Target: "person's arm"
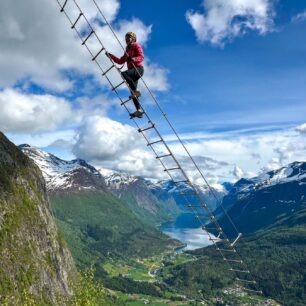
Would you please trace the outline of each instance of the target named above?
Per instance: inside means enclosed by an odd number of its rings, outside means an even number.
[[[144,59],[144,55],[143,50],[140,44],[137,43],[135,46],[135,56],[133,57],[133,61],[137,64],[138,64],[142,63]]]
[[[112,54],[109,53],[109,55],[114,62],[120,65],[124,64],[127,60],[127,57],[125,53],[121,58],[118,58]]]

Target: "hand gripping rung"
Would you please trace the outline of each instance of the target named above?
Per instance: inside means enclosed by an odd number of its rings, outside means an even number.
[[[170,171],[181,170],[181,168],[179,167],[175,167],[171,168],[165,169],[163,170],[167,172]]]
[[[140,127],[138,130],[138,132],[141,133],[145,131],[149,130],[153,128],[155,128],[155,124],[152,124],[152,125],[146,128],[141,129]]]
[[[112,91],[114,91],[119,87],[125,83],[125,81],[122,81],[121,83],[116,86],[112,88]]]
[[[71,29],[74,29],[77,23],[83,14],[82,12],[81,12],[78,17],[74,23],[71,27]]]
[[[93,28],[86,38],[82,43],[83,46],[94,32]]]
[[[242,282],[256,284],[256,281],[255,280],[249,281],[251,280],[246,280],[238,278],[236,278],[237,281],[241,281]]]
[[[172,154],[170,153],[168,154],[163,155],[159,156],[156,156],[156,159],[160,159],[166,157],[172,156]],[[175,181],[174,183],[176,183]]]
[[[162,139],[155,141],[147,144],[147,146],[151,146],[158,143],[163,142],[165,141]]]
[[[61,8],[60,12],[63,12],[66,5],[68,1],[69,0],[65,0],[65,1],[62,7]]]
[[[100,51],[92,58],[92,61],[95,61],[96,59],[100,54],[104,49],[105,51],[105,49],[103,46]]]
[[[230,268],[229,270],[235,272],[239,273],[243,273],[250,274],[250,271],[246,270],[239,270]]]
[[[111,69],[115,67],[114,63],[110,68],[109,68],[103,73],[102,74],[103,76],[107,74]],[[119,87],[121,85],[120,83]]]

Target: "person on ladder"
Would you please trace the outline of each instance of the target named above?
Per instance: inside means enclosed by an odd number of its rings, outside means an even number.
[[[136,41],[137,39],[136,34],[132,32],[128,32],[125,36],[126,45],[127,43],[125,54],[120,58],[118,58],[112,54],[106,51],[106,55],[110,58],[116,63],[121,65],[127,63],[128,70],[122,72],[122,76],[127,82],[129,86],[131,91],[131,95],[130,97],[133,101],[136,108],[135,112],[130,114],[130,117],[133,118],[135,117],[142,118],[143,112],[140,105],[139,100],[141,93],[137,90],[138,80],[143,76],[144,72],[143,62],[144,60],[144,55],[143,50],[140,44]]]

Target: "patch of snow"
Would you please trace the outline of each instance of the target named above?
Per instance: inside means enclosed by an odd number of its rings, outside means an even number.
[[[82,168],[86,171],[94,174],[95,175],[100,176],[100,173],[94,168],[84,162],[85,161],[79,160],[65,161],[60,159],[55,156],[35,147],[27,146],[21,146],[22,151],[35,162],[42,172],[43,175],[46,182],[47,189],[50,190],[61,189],[65,189],[73,187],[71,180],[73,173],[77,170]]]

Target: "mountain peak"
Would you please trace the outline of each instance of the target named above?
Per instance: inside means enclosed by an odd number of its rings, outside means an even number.
[[[45,179],[48,191],[78,190],[84,189],[89,190],[101,190],[105,191],[105,183],[99,171],[82,159],[78,159],[67,161],[61,159],[52,154],[35,147],[27,145],[22,145],[18,147],[36,163],[41,170]]]

